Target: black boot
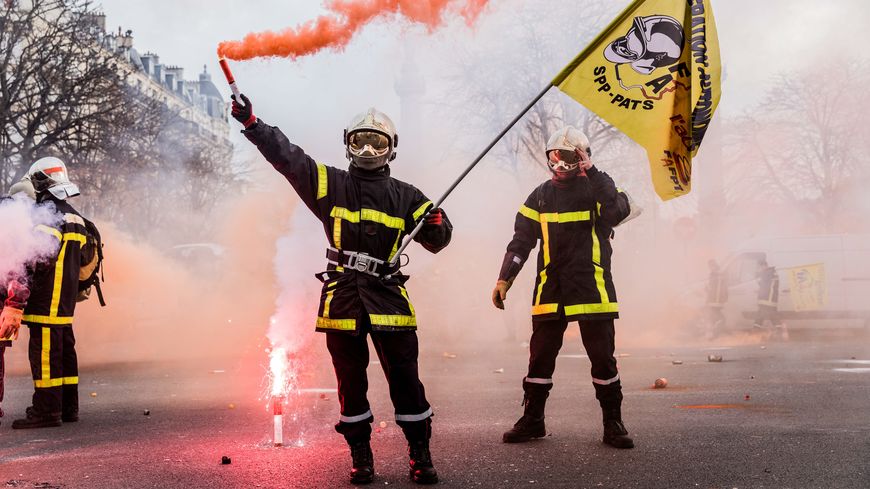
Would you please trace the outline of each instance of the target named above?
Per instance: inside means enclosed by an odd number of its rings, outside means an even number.
[[[545,392],[545,395],[526,395],[523,402],[525,408],[523,416],[515,423],[514,427],[503,434],[503,443],[517,443],[526,442],[536,438],[541,438],[546,436],[546,432],[544,420],[544,413],[547,396]]]
[[[369,441],[362,441],[349,444],[351,452],[353,466],[351,472],[350,479],[352,484],[366,484],[371,483],[374,479],[373,455]]]
[[[409,475],[412,481],[418,484],[434,484],[438,482],[438,476],[432,462],[428,439],[417,441],[409,442],[409,462],[410,468]]]
[[[43,415],[28,407],[25,418],[14,420],[12,426],[13,429],[26,429],[50,427],[57,427],[62,425],[61,420],[59,415]]]
[[[622,449],[629,449],[634,447],[633,440],[629,437],[621,419],[621,412],[619,408],[603,410],[604,424],[604,429],[603,442],[614,447]]]

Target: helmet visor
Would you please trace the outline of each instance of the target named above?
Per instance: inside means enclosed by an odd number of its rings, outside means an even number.
[[[391,150],[391,143],[390,138],[381,133],[373,131],[358,131],[349,135],[348,140],[348,149],[351,154],[355,156],[372,157],[378,157],[386,155]]]
[[[576,151],[572,151],[559,149],[560,150],[553,150],[548,153],[548,165],[552,171],[572,171],[577,169],[580,161],[580,157]]]

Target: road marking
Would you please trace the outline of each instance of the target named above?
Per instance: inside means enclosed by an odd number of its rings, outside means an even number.
[[[588,355],[578,354],[563,354],[558,356],[561,358],[578,358],[576,359],[584,358],[588,358]]]
[[[833,371],[839,372],[852,373],[870,373],[870,368],[834,368]]]

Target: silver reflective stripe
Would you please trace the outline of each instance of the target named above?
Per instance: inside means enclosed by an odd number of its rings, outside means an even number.
[[[514,255],[513,257],[513,261],[517,264],[522,264],[522,259],[518,256]]]
[[[396,421],[413,422],[421,421],[431,417],[433,413],[431,407],[424,412],[420,414],[411,415],[395,414]]]
[[[368,419],[373,416],[371,410],[369,410],[364,413],[360,415],[354,416],[348,416],[340,415],[340,421],[346,423],[354,423],[364,421]]]
[[[617,374],[616,376],[610,379],[604,380],[593,378],[592,380],[594,384],[603,385],[609,385],[618,381],[619,381],[619,375]]]
[[[552,378],[546,378],[548,379],[540,378],[532,378],[526,377],[524,380],[527,382],[537,384],[553,384],[553,382]]]

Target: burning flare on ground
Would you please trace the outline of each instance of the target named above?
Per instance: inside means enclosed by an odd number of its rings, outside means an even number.
[[[296,27],[277,32],[268,31],[247,34],[242,41],[223,41],[218,48],[218,56],[236,60],[247,60],[259,57],[284,57],[295,58],[316,53],[325,48],[343,49],[360,29],[376,19],[390,15],[398,15],[414,23],[426,25],[431,32],[443,23],[445,12],[458,10],[470,27],[474,23],[489,0],[327,0],[326,7],[333,15],[325,15]]]
[[[273,442],[274,446],[279,447],[284,445],[283,434],[283,416],[284,406],[289,396],[298,392],[297,376],[298,372],[286,349],[278,347],[272,349],[270,353],[269,384],[269,404],[272,410],[274,431]]]

